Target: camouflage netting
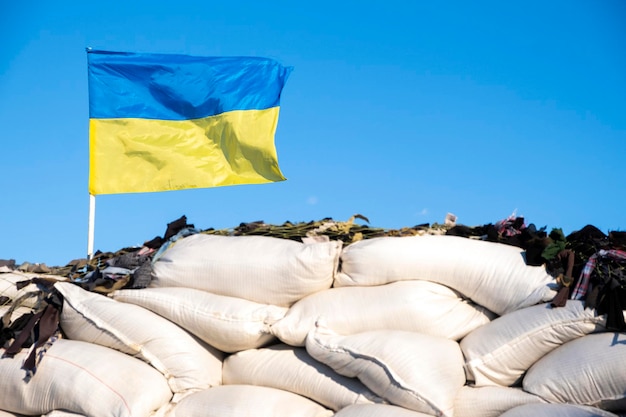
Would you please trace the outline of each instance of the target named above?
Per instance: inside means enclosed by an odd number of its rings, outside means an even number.
[[[366,224],[357,224],[356,219],[369,223],[368,219],[364,215],[357,214],[346,221],[336,221],[331,218],[326,218],[317,221],[301,222],[286,222],[280,225],[270,224],[260,221],[241,223],[234,228],[222,229],[211,228],[198,231],[201,233],[228,236],[236,236],[255,235],[289,239],[299,241],[307,237],[326,236],[332,240],[341,240],[345,245],[359,240],[384,236],[409,236],[425,234],[445,234],[453,225],[424,224],[398,229],[390,229],[371,227]],[[50,274],[71,277],[75,277],[77,273],[85,273],[96,268],[104,268],[109,260],[138,251],[140,247],[125,247],[114,252],[108,252],[97,251],[91,260],[84,258],[71,260],[67,265],[50,267],[44,264],[24,263],[13,268],[20,271],[42,274]],[[171,237],[166,230],[165,235],[146,242],[146,244],[157,248]],[[168,224],[168,229],[176,223],[180,226],[173,230],[195,227],[186,223],[186,215]]]
[[[190,234],[200,233],[227,236],[262,236],[288,239],[301,242],[310,239],[326,239],[342,241],[345,246],[364,239],[424,235],[448,235],[482,240],[522,247],[527,265],[539,266],[544,265],[550,274],[556,277],[562,291],[555,302],[561,304],[565,302],[587,262],[601,251],[610,251],[617,256],[616,260],[602,260],[609,262],[611,280],[618,275],[618,284],[610,286],[622,288],[622,282],[626,282],[626,263],[623,259],[626,248],[626,232],[611,231],[607,235],[594,226],[589,225],[566,236],[559,227],[547,232],[546,227],[538,228],[533,223],[526,223],[525,219],[514,215],[499,221],[478,226],[456,225],[456,216],[448,214],[443,224],[424,224],[396,229],[389,229],[369,226],[368,218],[360,214],[355,214],[346,221],[337,221],[331,218],[306,222],[286,222],[280,225],[270,224],[260,221],[241,223],[235,228],[198,230],[193,224],[188,224],[184,215],[168,224],[164,235],[145,242],[142,247],[126,247],[113,252],[97,251],[91,259],[81,258],[70,261],[66,266],[49,267],[44,264],[25,263],[17,267],[13,261],[0,261],[0,269],[60,276],[79,283],[87,290],[106,293],[122,288],[144,288],[150,283],[152,270],[151,259],[156,259],[155,255],[167,248],[172,241]],[[599,274],[603,269],[597,268]]]

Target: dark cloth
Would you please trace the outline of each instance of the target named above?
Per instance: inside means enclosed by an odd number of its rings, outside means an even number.
[[[125,287],[130,282],[130,274],[125,275],[120,277],[104,274],[102,272],[98,267],[93,271],[92,271],[79,280],[74,281],[75,284],[88,291],[102,294],[106,294]]]
[[[488,229],[490,225],[473,227],[462,225],[455,225],[446,231],[446,235],[464,237],[468,238],[471,237],[478,237],[483,240],[497,239],[497,235],[494,228],[492,227],[493,233],[490,239],[488,235],[489,231]]]
[[[144,242],[143,246],[153,249],[157,250],[166,242],[171,238],[177,234],[183,229],[188,228],[194,228],[194,224],[187,224],[187,217],[184,215],[179,218],[167,224],[166,230],[163,236],[157,236],[151,240]]]
[[[51,303],[35,314],[28,314],[23,316],[25,322],[21,329],[10,346],[6,348],[3,357],[13,358],[19,352],[23,349],[34,345],[27,356],[22,365],[22,369],[27,370],[27,378],[30,378],[35,373],[38,360],[45,353],[43,348],[55,334],[59,332],[59,307]],[[20,317],[15,323],[22,322]]]
[[[26,313],[16,319],[5,326],[4,321],[0,321],[0,348],[5,347],[5,343],[6,344],[17,337],[24,329],[35,314],[33,313]],[[21,346],[22,347],[29,347],[33,342],[29,332],[26,337]]]
[[[626,331],[626,322],[624,321],[623,312],[626,308],[626,251],[614,249],[614,250],[599,251],[595,260],[595,265],[591,266],[590,270],[586,267],[585,272],[589,272],[589,290],[585,298],[585,306],[591,308],[595,308],[599,314],[607,314],[607,329],[614,331]],[[592,256],[589,263],[592,263],[594,258]]]
[[[626,232],[624,231],[611,231],[608,235],[608,239],[610,243],[610,244],[613,248],[622,250],[626,250]]]
[[[538,229],[532,223],[526,226],[522,217],[511,217],[494,224],[486,224],[481,226],[471,227],[460,225],[454,226],[446,231],[446,235],[465,237],[478,237],[482,240],[514,246],[524,249],[526,264],[536,266],[544,265],[545,260],[541,255],[545,248],[550,242],[544,228]]]
[[[58,325],[58,310],[53,306],[49,305],[45,308],[31,316],[10,346],[4,352],[3,357],[13,357],[22,350],[20,349],[31,346],[27,342],[32,333],[34,337],[34,343],[38,343],[42,337],[48,334],[47,338],[54,332],[49,329],[52,325],[55,331],[57,326],[54,325],[55,318]]]
[[[187,219],[185,214],[178,219],[172,222],[167,224],[166,232],[163,237],[163,240],[166,241],[170,239],[170,238],[174,236],[183,229],[188,228],[194,228],[194,224],[187,224]]]
[[[156,237],[149,241],[144,242],[143,246],[147,247],[151,249],[155,249],[155,250],[161,247],[164,242],[162,237],[158,236],[156,236]]]
[[[559,272],[561,271],[557,277],[557,281],[559,285],[559,289],[551,304],[554,307],[564,307],[570,296],[574,280],[572,276],[575,257],[575,255],[573,251],[569,249],[562,249],[553,259],[560,264]]]
[[[141,254],[138,249],[132,252],[125,253],[117,257],[111,259],[107,261],[107,265],[115,267],[123,268],[133,270],[141,266],[145,262],[150,260],[150,256]]]
[[[133,272],[131,282],[129,288],[135,289],[146,288],[150,283],[152,279],[152,263],[149,259]]]

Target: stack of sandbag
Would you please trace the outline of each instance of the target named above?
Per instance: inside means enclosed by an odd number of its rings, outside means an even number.
[[[149,288],[139,291],[121,290],[111,294],[115,300],[138,305],[157,313],[177,324],[208,344],[221,350],[224,355],[221,386],[198,390],[172,402],[169,412],[170,416],[237,416],[241,415],[270,416],[282,415],[299,416],[330,416],[334,411],[328,407],[335,403],[341,406],[374,396],[356,381],[343,381],[329,369],[330,379],[320,374],[321,365],[289,350],[278,362],[290,373],[278,373],[277,367],[270,367],[261,359],[255,361],[255,366],[265,366],[255,373],[253,365],[244,365],[249,378],[238,379],[226,361],[240,352],[252,352],[267,346],[277,346],[279,341],[270,329],[271,325],[283,318],[292,304],[308,295],[331,288],[337,272],[342,243],[328,240],[303,243],[285,239],[259,236],[226,237],[217,235],[196,234],[177,241],[153,263],[154,278]],[[271,383],[253,382],[253,375],[275,381]],[[297,388],[297,380],[303,381],[309,390]],[[308,373],[310,378],[302,379]]]
[[[383,285],[336,287],[342,244],[330,241],[306,244],[261,237],[239,237],[207,236],[199,234],[178,242],[154,263],[155,278],[148,290],[170,291],[175,288],[190,287],[221,296],[235,297],[268,304],[288,307],[283,316],[270,324],[269,329],[279,342],[247,350],[233,351],[223,362],[223,384],[230,386],[261,386],[286,391],[306,397],[336,412],[352,404],[390,402],[378,388],[389,381],[378,381],[370,386],[355,375],[346,375],[334,368],[331,363],[312,357],[306,336],[316,329],[317,318],[324,317],[328,326],[344,334],[376,331],[428,337],[428,341],[436,340],[451,344],[454,349],[432,351],[439,360],[430,360],[433,375],[439,374],[442,362],[456,370],[453,386],[441,394],[443,403],[427,410],[438,413],[439,408],[450,411],[456,389],[464,383],[461,352],[457,340],[493,319],[495,314],[452,289],[438,283],[415,279]],[[112,297],[121,300],[124,292],[117,291]],[[435,388],[444,384],[429,384]],[[395,343],[393,336],[388,341]]]
[[[4,339],[0,350],[0,408],[8,415],[20,416],[61,415],[106,416],[148,416],[170,401],[172,393],[163,374],[150,365],[117,350],[100,345],[62,338],[57,330],[40,344],[39,334],[48,329],[57,329],[56,314],[45,314],[52,305],[47,302],[49,293],[42,289],[53,282],[88,293],[70,283],[63,277],[48,275],[42,278],[35,274],[16,271],[0,274],[0,285],[3,296],[11,301],[1,306],[3,331],[16,331],[9,341]],[[14,352],[14,342],[24,335],[28,336],[24,343],[31,340],[30,347]],[[28,328],[28,323],[33,323],[33,328]],[[15,326],[21,321],[24,326]],[[32,320],[39,317],[41,321]]]
[[[153,261],[153,280],[148,288],[116,290],[107,296],[89,292],[68,281],[54,285],[64,299],[60,323],[65,338],[50,344],[29,384],[17,379],[24,374],[12,359],[10,381],[2,382],[19,401],[0,400],[0,409],[25,415],[63,416],[65,412],[81,415],[184,416],[360,416],[419,417],[429,415],[451,417],[518,415],[615,415],[610,412],[625,409],[626,335],[606,331],[604,318],[578,301],[568,301],[565,307],[553,308],[549,302],[556,293],[556,280],[541,267],[527,265],[520,247],[453,236],[372,237],[343,247],[342,242],[313,240],[306,243],[265,236],[223,236],[198,233],[175,241]],[[118,393],[123,409],[111,398],[112,409],[94,410],[99,402],[83,392],[103,390],[102,396],[112,395],[103,387],[75,389],[73,383],[49,382],[33,385],[39,376],[57,372],[53,354],[71,364]],[[38,390],[46,397],[61,391],[65,400],[30,402]],[[88,360],[67,345],[87,346]],[[109,363],[122,362],[103,371],[105,355]]]
[[[458,394],[455,403],[456,416],[498,416],[510,409],[533,403],[538,416],[559,415],[554,408],[554,404],[576,404],[618,412],[626,410],[626,335],[607,331],[605,326],[606,316],[597,314],[594,310],[585,308],[582,301],[569,300],[564,307],[554,307],[548,302],[524,308],[499,317],[482,327],[467,335],[460,343],[465,359],[465,370],[468,383]],[[537,411],[540,404],[550,404],[543,413]]]
[[[171,273],[156,273],[153,287],[140,290],[120,290],[107,296],[86,290],[70,282],[58,283],[55,288],[64,300],[59,322],[64,336],[42,352],[42,360],[29,382],[22,381],[25,373],[21,368],[23,357],[0,361],[11,377],[2,380],[11,390],[12,399],[0,398],[0,410],[27,415],[40,415],[65,411],[87,416],[114,415],[124,416],[207,415],[207,408],[215,415],[256,415],[329,416],[333,411],[306,397],[286,390],[249,384],[222,385],[222,370],[224,357],[230,353],[248,350],[278,342],[270,330],[270,325],[284,316],[290,304],[311,293],[331,287],[337,271],[342,243],[326,241],[307,244],[276,238],[251,237],[232,240],[210,235],[195,235],[177,241],[155,263],[155,271],[168,266]],[[101,395],[107,405],[84,393],[89,389],[98,396],[98,389],[81,381],[82,389],[73,391],[72,380],[80,381],[53,360],[59,356],[105,386],[126,391],[118,394],[118,402],[128,405],[122,410],[111,398]],[[64,401],[49,401],[58,392],[46,377],[57,373],[57,384],[64,388]],[[87,346],[84,358],[69,348],[76,344]],[[124,358],[119,367],[114,363],[116,358]],[[344,396],[359,396],[346,389]],[[184,276],[181,282],[175,283],[181,271]],[[327,388],[328,395],[335,395],[332,389]],[[148,369],[150,374],[141,373],[141,369]],[[100,373],[108,371],[107,379]]]
[[[4,291],[14,297],[12,303],[2,306],[3,331],[14,331],[9,340],[4,339],[0,349],[0,409],[8,415],[19,416],[48,415],[54,411],[56,416],[67,415],[102,416],[148,416],[170,401],[172,393],[163,374],[150,365],[117,350],[100,345],[62,338],[58,330],[58,314],[47,314],[52,305],[47,303],[47,294],[32,282],[24,286],[16,285],[17,292]],[[38,278],[19,273],[0,274],[0,280],[17,284],[27,283]],[[55,280],[59,284],[94,296],[60,277],[46,277]],[[31,340],[30,347],[15,351],[15,344],[25,335],[29,337],[23,341]],[[54,333],[48,339],[38,339],[39,334],[52,329]],[[26,319],[24,326],[16,326],[22,319]]]

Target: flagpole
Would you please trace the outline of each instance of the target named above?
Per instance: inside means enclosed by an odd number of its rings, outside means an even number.
[[[93,256],[94,241],[95,219],[95,195],[89,194],[90,198],[89,215],[88,243],[87,256],[90,261]]]

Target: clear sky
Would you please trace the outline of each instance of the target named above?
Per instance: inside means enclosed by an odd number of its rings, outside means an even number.
[[[88,190],[88,111],[86,47],[115,51],[174,53],[213,56],[264,56],[294,67],[283,91],[275,146],[286,182],[140,194],[99,195],[96,199],[95,250],[114,251],[164,235],[166,224],[184,215],[198,228],[233,228],[240,223],[260,220],[274,224],[332,218],[341,222],[358,213],[369,218],[371,227],[396,228],[443,221],[448,211],[458,216],[458,223],[471,226],[493,223],[514,213],[539,227],[561,227],[566,234],[591,224],[605,231],[626,229],[626,7],[623,0],[489,1],[219,1],[0,1],[0,137],[2,145],[0,168],[0,258],[59,266],[87,255],[89,202]]]

